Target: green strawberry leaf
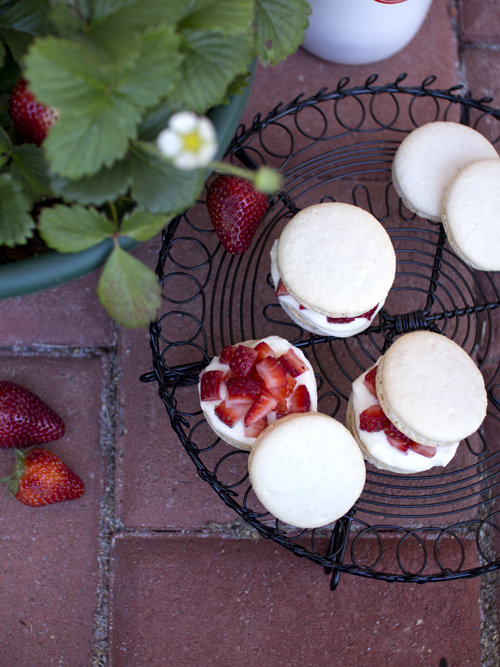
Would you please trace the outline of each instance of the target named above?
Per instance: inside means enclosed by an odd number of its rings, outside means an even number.
[[[120,232],[138,241],[145,241],[151,238],[167,225],[170,218],[162,214],[155,214],[139,209],[135,209],[131,214],[125,216],[120,226]]]
[[[227,35],[244,34],[250,30],[253,19],[254,0],[210,0],[203,0],[191,4],[190,9],[190,13],[180,22],[180,29],[190,29],[213,30]]]
[[[216,32],[200,30],[185,30],[182,34],[183,39],[182,48],[185,58],[182,64],[181,76],[177,90],[170,96],[172,108],[181,109],[187,108],[203,115],[210,106],[217,105],[223,100],[228,83],[238,75],[246,71],[250,59],[250,46],[246,36],[226,36]]]
[[[197,169],[186,171],[177,169],[167,160],[144,149],[137,145],[133,145],[130,156],[133,174],[133,182],[131,192],[133,198],[139,206],[153,213],[163,213],[171,217],[191,206],[193,202],[202,190],[205,178],[205,169]]]
[[[178,0],[93,0],[92,21],[99,25],[104,25],[108,28],[115,26],[121,30],[129,30],[138,31],[163,23],[170,25],[176,24],[186,12],[185,3]]]
[[[131,164],[129,160],[116,161],[110,168],[105,167],[93,175],[77,180],[66,178],[56,174],[52,176],[52,189],[67,201],[75,201],[85,205],[92,204],[98,206],[103,204],[107,201],[114,201],[121,195],[125,194],[130,186],[132,177]]]
[[[10,174],[0,174],[0,243],[9,247],[24,244],[28,238],[32,237],[32,231],[35,226],[34,218],[30,215],[31,203],[24,193],[19,183],[12,178]]]
[[[113,224],[106,216],[93,208],[87,209],[79,205],[70,206],[58,205],[51,208],[44,208],[41,214],[39,230],[42,238],[50,247],[62,253],[73,253],[85,250],[99,243],[113,234]]]
[[[151,106],[170,93],[179,79],[182,56],[178,53],[179,43],[179,38],[169,26],[161,25],[144,31],[136,39],[140,46],[138,59],[124,74],[120,83],[117,87],[117,93],[126,97],[141,107]]]
[[[98,283],[97,292],[100,301],[110,315],[118,324],[127,328],[144,327],[156,318],[157,312],[161,304],[161,288],[155,274],[141,262],[119,247],[115,247],[107,260]]]
[[[0,127],[0,153],[10,152],[12,149],[12,143],[10,138],[3,128]]]
[[[48,166],[42,149],[34,145],[25,144],[14,147],[12,151],[11,174],[23,187],[31,202],[33,202],[42,197],[51,196],[51,192],[50,181],[48,173]]]
[[[255,14],[256,38],[254,55],[258,55],[262,64],[266,65],[270,63],[275,64],[284,59],[290,54],[295,52],[304,39],[304,32],[308,25],[307,17],[312,10],[307,0],[255,0]],[[297,17],[300,17],[300,28],[297,23]]]
[[[0,16],[0,33],[9,47],[15,59],[19,61],[26,52],[35,35],[47,32],[50,27],[49,16],[50,5],[48,0],[20,0],[16,2]]]

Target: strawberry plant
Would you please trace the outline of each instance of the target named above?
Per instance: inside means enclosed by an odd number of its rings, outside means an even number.
[[[101,0],[0,0],[0,93],[4,105],[0,115],[0,245],[11,247],[26,243],[37,229],[47,245],[61,253],[77,253],[112,238],[115,245],[105,264],[98,287],[99,299],[119,324],[129,327],[145,325],[154,318],[162,296],[154,273],[120,247],[121,236],[144,242],[156,234],[176,215],[192,205],[204,186],[206,166],[198,166],[186,171],[160,153],[154,142],[176,113],[188,111],[201,115],[243,89],[251,60],[258,56],[263,64],[274,64],[294,52],[302,40],[310,8],[306,0]],[[36,140],[13,122],[18,114],[27,122],[21,100],[9,108],[10,95],[21,77],[46,117],[34,119],[37,129]]]

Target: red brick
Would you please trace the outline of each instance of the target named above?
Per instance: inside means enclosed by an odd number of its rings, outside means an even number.
[[[111,346],[113,339],[114,323],[100,304],[96,295],[98,272],[69,283],[42,292],[6,300],[0,300],[0,338],[2,346],[17,345],[26,346],[47,345],[92,346],[104,347]]]
[[[423,585],[395,584],[342,575],[337,592],[331,593],[327,579],[318,565],[302,560],[269,542],[205,537],[162,535],[146,539],[124,536],[115,540],[112,561],[113,591],[111,605],[111,656],[113,667],[163,666],[167,655],[170,663],[191,667],[239,664],[272,667],[315,665],[319,667],[338,667],[342,665],[421,665],[437,667],[443,658],[454,667],[477,666],[480,661],[479,579]]]
[[[45,446],[61,457],[84,482],[86,491],[80,499],[37,508],[28,507],[2,493],[0,497],[0,560],[2,564],[0,582],[2,604],[0,608],[0,665],[26,667],[61,664],[90,665],[99,576],[98,555],[99,503],[104,486],[103,479],[104,472],[99,450],[100,431],[99,416],[103,378],[103,364],[101,359],[58,359],[14,357],[1,355],[2,379],[12,380],[33,390],[62,417],[66,425],[66,435],[58,441]],[[12,450],[2,449],[0,453],[0,477],[10,474],[15,457]]]
[[[459,10],[461,34],[461,38],[467,42],[492,43],[496,43],[500,42],[500,15],[499,6],[497,0],[459,0]]]

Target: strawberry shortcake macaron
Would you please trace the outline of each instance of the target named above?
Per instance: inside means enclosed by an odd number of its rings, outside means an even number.
[[[368,328],[382,306],[394,280],[396,264],[394,247],[386,231],[374,216],[359,207],[342,203],[326,202],[305,208],[292,218],[273,245],[271,252],[271,276],[280,305],[290,318],[303,328],[315,334],[340,337],[355,335]]]
[[[411,473],[424,471],[432,467],[447,465],[456,453],[460,441],[468,437],[479,428],[486,414],[487,398],[483,376],[473,361],[461,347],[443,335],[426,331],[418,331],[403,335],[393,343],[378,362],[354,381],[347,409],[346,424],[356,440],[366,460],[379,468],[400,473]]]
[[[206,420],[216,434],[228,444],[243,450],[251,450],[256,439],[267,426],[287,415],[317,410],[317,394],[316,379],[311,365],[302,351],[281,337],[270,336],[261,340],[248,340],[233,346],[225,346],[221,351],[200,374],[199,388],[200,402]]]

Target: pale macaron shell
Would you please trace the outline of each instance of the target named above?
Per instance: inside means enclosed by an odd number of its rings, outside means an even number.
[[[365,482],[366,470],[362,455],[356,442],[347,429],[332,417],[315,412],[290,415],[275,422],[260,435],[253,448],[248,461],[250,478],[253,489],[259,500],[270,513],[284,523],[303,528],[316,528],[331,523],[349,511],[361,494]]]
[[[463,168],[452,180],[446,190],[443,202],[442,221],[448,240],[456,254],[472,268],[489,271],[500,271],[500,158],[477,161]]]
[[[494,146],[479,132],[467,126],[455,122],[436,121],[420,126],[408,134],[397,149],[392,166],[392,178],[395,189],[407,207],[421,217],[437,222],[441,221],[443,199],[446,188],[459,171],[472,162],[490,158],[498,158],[498,154]]]
[[[387,232],[374,216],[359,207],[342,203],[326,202],[305,208],[292,218],[280,235],[277,258],[279,274],[288,292],[302,305],[328,317],[353,317],[369,311],[386,297],[394,281],[396,264],[394,248]]]
[[[487,395],[482,374],[468,354],[452,340],[443,335],[427,331],[418,331],[405,334],[396,340],[379,361],[376,382],[377,397],[385,414],[400,431],[416,442],[431,446],[444,446],[458,442],[469,436],[479,428],[486,415]]]

